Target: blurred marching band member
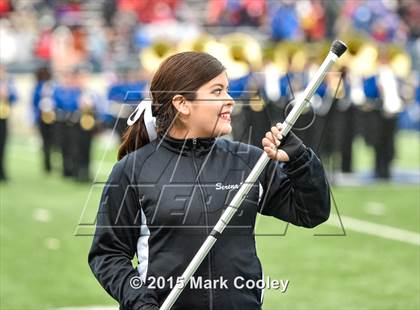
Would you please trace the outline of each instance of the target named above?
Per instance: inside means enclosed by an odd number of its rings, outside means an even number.
[[[97,125],[96,120],[97,116],[96,115],[97,111],[95,105],[96,104],[95,99],[97,99],[97,95],[86,89],[81,85],[81,90],[82,92],[78,102],[79,106],[80,117],[77,129],[77,134],[78,157],[76,162],[77,166],[76,171],[76,179],[79,181],[86,182],[91,180],[90,173],[91,149],[92,141]]]
[[[91,144],[94,131],[97,127],[98,105],[101,101],[98,95],[86,88],[86,69],[80,66],[74,68],[71,72],[67,73],[64,79],[64,83],[56,88],[53,96],[55,101],[59,133],[63,163],[63,176],[68,177],[73,177],[77,180],[83,182],[91,180],[89,173]]]
[[[291,110],[295,101],[301,94],[306,86],[309,82],[309,73],[306,66],[300,69],[293,65],[291,60],[289,57],[287,67],[287,71],[283,74],[279,75],[277,81],[278,99],[274,101],[269,100],[267,107],[270,117],[274,121],[284,121],[287,115]],[[318,146],[319,142],[315,138],[313,128],[306,128],[314,122],[314,112],[309,108],[305,111],[304,111],[295,125],[295,129],[296,135],[302,139],[306,144],[311,146],[315,152],[318,152]],[[317,95],[318,95],[325,91],[323,83],[318,89],[311,102],[318,100]]]
[[[312,136],[312,147],[314,147],[325,162],[328,162],[332,172],[340,168],[342,172],[352,172],[352,145],[355,134],[355,115],[354,107],[350,98],[350,86],[346,67],[341,67],[338,72],[330,72],[317,90],[317,93],[311,101],[311,105],[314,111],[315,115],[313,124],[308,131]]]
[[[315,152],[320,158],[326,158],[330,156],[332,152],[333,146],[332,142],[334,137],[325,128],[328,123],[328,116],[331,106],[331,101],[328,97],[327,89],[328,87],[325,81],[322,81],[312,98],[310,104],[303,113],[300,121],[295,124],[296,128],[295,129],[306,142]],[[288,101],[293,103],[296,99],[300,98],[304,90],[317,69],[319,65],[312,59],[305,60],[305,63],[301,70],[289,73],[288,72],[290,82],[286,91],[289,91],[289,99]],[[287,107],[285,113],[289,113],[292,107]],[[298,77],[298,82],[296,85],[296,77]]]
[[[55,83],[52,79],[49,67],[43,66],[38,69],[36,73],[36,85],[33,93],[33,97],[32,101],[33,105],[34,118],[42,139],[43,159],[43,167],[46,173],[51,172],[52,167],[51,160],[51,156],[53,149],[57,142],[56,137],[56,126],[55,103],[53,99],[53,95],[55,86]]]
[[[388,63],[388,58],[385,54],[380,59],[380,64],[378,70],[378,86],[380,91],[382,103],[382,109],[379,118],[379,127],[378,129],[381,135],[380,139],[375,150],[375,177],[389,179],[390,177],[390,166],[392,161],[395,156],[395,138],[397,131],[398,114],[403,110],[403,103],[399,93],[399,88],[397,78]]]
[[[7,76],[6,70],[0,63],[0,181],[6,181],[7,177],[4,164],[5,158],[5,147],[7,139],[8,134],[7,125],[7,121],[10,114],[10,106],[17,101],[17,94],[12,80]]]
[[[262,123],[269,127],[274,122],[279,122],[284,120],[284,111],[286,104],[286,100],[283,94],[284,87],[282,87],[283,79],[286,73],[279,72],[278,68],[270,61],[267,61],[264,66],[262,71],[263,71],[262,77],[259,81],[259,92],[265,104],[264,106],[259,106],[260,109],[256,109],[258,106],[254,105],[253,115],[258,115]],[[265,128],[261,129],[265,131]]]
[[[250,117],[249,104],[251,99],[251,95],[249,91],[249,85],[251,77],[251,73],[249,71],[247,74],[241,77],[233,78],[229,79],[229,93],[232,98],[237,101],[237,105],[232,113],[232,118],[234,121],[232,127],[232,135],[233,139],[252,144],[255,142],[255,128],[252,126]]]
[[[61,150],[63,169],[63,177],[71,177],[75,175],[75,170],[77,154],[77,145],[76,138],[77,140],[78,111],[78,101],[81,95],[81,91],[77,83],[77,76],[76,72],[66,72],[62,78],[62,82],[58,84],[54,91],[53,96],[56,108],[58,132]]]
[[[390,179],[390,166],[395,154],[395,136],[397,128],[397,120],[398,114],[402,109],[402,101],[398,93],[398,87],[396,77],[387,63],[387,59],[384,54],[380,59],[380,65],[376,73],[363,79],[363,87],[366,99],[365,126],[365,138],[368,144],[372,145],[375,151],[375,178]]]
[[[116,132],[121,140],[124,130],[125,132],[127,119],[134,109],[137,104],[146,97],[145,92],[147,89],[148,81],[139,79],[136,73],[136,70],[128,68],[124,68],[122,73],[119,79],[110,85],[107,96],[109,103],[109,111],[113,128],[115,128]]]
[[[412,89],[413,94],[413,95],[407,98],[407,106],[405,110],[401,114],[399,121],[399,128],[410,129],[420,131],[420,72],[412,73],[411,79],[413,84],[409,86],[411,89],[407,89],[409,93]]]
[[[282,88],[279,86],[282,76],[278,71],[275,65],[267,59],[260,72],[250,72],[242,78],[234,79],[230,79],[230,94],[238,103],[234,110],[232,118],[236,120],[233,124],[233,138],[242,142],[257,146],[260,142],[260,137],[276,122],[284,120],[284,109],[285,103],[281,100],[285,99],[281,95]]]
[[[356,114],[355,107],[350,97],[350,83],[347,68],[343,66],[340,70],[340,75],[331,76],[328,80],[329,87],[332,104],[332,109],[336,113],[331,113],[332,117],[330,119],[334,124],[334,128],[330,129],[335,133],[334,136],[338,139],[335,139],[335,149],[341,154],[341,171],[344,173],[349,173],[353,171],[352,145],[356,134],[356,124],[355,120]]]

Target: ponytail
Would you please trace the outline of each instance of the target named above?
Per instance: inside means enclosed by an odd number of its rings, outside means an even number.
[[[140,117],[132,126],[128,126],[124,133],[122,137],[122,142],[119,148],[118,153],[117,159],[120,160],[129,153],[134,151],[150,142],[146,128],[144,122],[144,112]]]

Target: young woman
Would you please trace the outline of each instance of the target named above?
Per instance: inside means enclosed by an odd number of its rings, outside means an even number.
[[[96,230],[89,256],[89,264],[97,279],[109,294],[119,302],[121,309],[158,309],[214,226],[240,186],[255,165],[263,150],[249,145],[218,138],[231,132],[230,115],[235,104],[228,93],[228,79],[223,65],[215,58],[205,53],[183,52],[167,58],[155,74],[150,87],[152,103],[142,102],[127,123],[131,125],[127,130],[118,154],[118,159],[104,188],[98,213]],[[262,140],[263,149],[272,159],[234,217],[194,275],[194,281],[187,285],[172,309],[211,309],[215,310],[236,309],[262,309],[263,290],[237,287],[239,279],[258,281],[263,277],[261,265],[256,253],[255,240],[253,232],[257,213],[272,216],[299,226],[313,227],[327,220],[330,210],[329,188],[319,159],[291,132],[285,137],[281,137],[281,125],[272,128]],[[134,268],[131,261],[137,253],[138,265]],[[215,286],[217,278],[224,282]]]

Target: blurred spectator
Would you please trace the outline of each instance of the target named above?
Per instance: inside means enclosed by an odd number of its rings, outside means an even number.
[[[132,13],[128,12],[117,12],[114,17],[113,23],[113,27],[107,29],[107,46],[106,63],[109,67],[113,64],[121,62],[126,61],[132,57],[130,56],[134,53],[133,42],[131,39],[134,37],[134,31],[137,24],[136,17]]]
[[[18,48],[18,44],[16,32],[11,23],[8,19],[0,19],[0,52],[1,50],[0,57],[0,64],[9,64],[15,62]]]
[[[208,3],[208,11],[207,22],[209,25],[230,26],[253,26],[257,27],[263,24],[266,11],[266,0],[210,0]]]
[[[10,0],[0,0],[0,18],[5,17],[7,16],[12,9],[12,5]]]
[[[89,61],[93,67],[93,72],[99,72],[103,70],[104,64],[108,50],[108,46],[107,35],[105,29],[101,20],[95,19],[91,19],[87,25],[87,39],[86,47],[89,57]]]
[[[412,68],[418,71],[418,69],[420,66],[420,38],[419,40],[420,32],[420,1],[400,1],[399,3],[400,5],[398,11],[401,18],[407,26],[408,30],[408,38],[406,46],[409,53],[412,59]]]
[[[378,1],[361,1],[347,0],[342,9],[343,17],[348,18],[357,31],[362,31],[371,36],[376,40],[380,42],[388,42],[394,40],[404,41],[406,37],[406,30],[397,14],[397,1],[391,1],[382,0]]]
[[[12,23],[14,30],[13,34],[15,37],[18,47],[16,50],[15,59],[16,65],[25,64],[30,64],[33,59],[33,47],[38,37],[38,32],[36,28],[37,24],[36,16],[33,11],[24,6],[23,7],[17,6],[18,11],[14,12],[13,17],[10,19]]]
[[[300,23],[305,35],[306,40],[311,41],[321,40],[325,38],[326,32],[326,23],[325,10],[320,0],[313,0],[311,1],[298,1],[296,5],[298,14],[300,19]]]
[[[62,25],[56,28],[53,33],[52,67],[55,72],[65,72],[78,65],[85,63],[88,59],[86,41],[86,35],[84,29],[78,25],[71,28]]]
[[[35,44],[34,48],[34,52],[38,59],[42,61],[50,61],[52,56],[53,32],[54,23],[55,23],[53,16],[49,15],[50,14],[45,14],[40,18],[39,23],[39,29],[40,31],[38,39]]]
[[[132,12],[136,14],[138,22],[144,24],[165,21],[171,20],[175,20],[176,16],[176,11],[177,7],[181,1],[179,0],[117,0],[117,6],[119,11],[124,12]]]
[[[272,4],[273,7],[269,10],[273,15],[271,18],[271,38],[276,41],[281,40],[299,40],[303,38],[303,34],[300,25],[298,16],[296,10],[296,4],[292,1],[284,1],[280,4],[276,3]]]
[[[334,38],[336,34],[335,24],[337,19],[339,15],[342,2],[341,0],[331,0],[327,1],[324,1],[320,3],[324,6],[325,12],[325,19],[326,37],[330,39]]]
[[[82,7],[83,2],[78,0],[67,0],[58,2],[55,6],[55,15],[58,22],[60,24],[71,26],[78,25],[82,24],[83,12],[83,5]]]
[[[0,0],[0,17],[4,17],[0,23],[2,59],[7,63],[24,62],[31,62],[28,56],[32,50],[35,57],[42,60],[52,59],[55,70],[58,58],[63,60],[63,69],[89,60],[96,71],[107,70],[114,64],[130,58],[136,58],[135,54],[159,39],[166,38],[176,42],[187,39],[192,39],[199,34],[202,24],[221,26],[254,26],[263,35],[271,35],[273,40],[321,40],[326,37],[332,38],[336,32],[351,32],[352,28],[380,42],[398,41],[403,43],[407,41],[407,48],[413,58],[413,68],[417,63],[419,44],[415,42],[419,32],[418,13],[420,9],[419,1],[388,1],[384,0],[372,1],[351,0],[339,1],[303,0],[299,1],[283,0],[276,1],[256,0],[211,0],[206,3],[177,0],[148,0],[52,1],[35,0],[31,2],[17,0],[12,3],[16,8],[12,11],[11,1]],[[39,20],[38,27],[31,25],[33,18]],[[26,45],[25,48],[16,49],[17,43]],[[200,13],[207,8],[206,12],[200,20]],[[336,16],[341,10],[341,18]]]
[[[112,25],[115,13],[117,12],[117,5],[116,0],[104,0],[103,4],[102,5],[102,12],[103,20],[107,28],[108,27],[112,27]]]
[[[420,35],[420,18],[419,20],[420,12],[420,1],[403,1],[399,1],[398,13],[401,18],[406,24],[408,28],[409,34],[409,38],[412,39],[418,38]]]

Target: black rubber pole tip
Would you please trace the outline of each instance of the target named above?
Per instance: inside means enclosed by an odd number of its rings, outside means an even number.
[[[335,40],[332,44],[330,50],[332,52],[338,56],[336,57],[340,57],[347,49],[347,46],[341,41],[339,40]]]

